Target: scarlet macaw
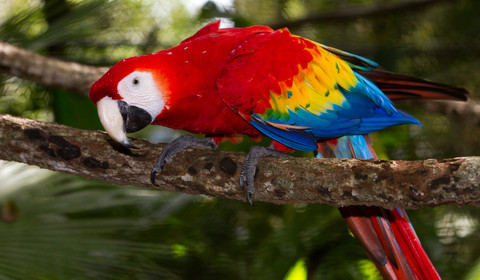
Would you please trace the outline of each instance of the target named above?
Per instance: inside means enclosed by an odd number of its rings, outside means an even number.
[[[373,61],[293,35],[286,29],[273,30],[265,26],[220,29],[218,21],[209,24],[175,47],[152,54],[124,59],[115,65],[90,88],[90,99],[97,105],[99,117],[107,133],[116,141],[128,147],[132,147],[125,133],[137,131],[150,124],[161,125],[207,136],[203,139],[183,135],[168,145],[154,165],[151,180],[155,183],[155,174],[180,151],[191,146],[215,148],[221,138],[241,134],[256,138],[266,136],[272,139],[273,148],[252,147],[242,168],[240,185],[246,189],[247,199],[251,202],[255,169],[259,157],[284,155],[285,150],[313,151],[317,157],[330,157],[366,159],[377,158],[368,138],[369,133],[394,125],[407,124],[419,124],[418,120],[394,107],[390,99],[416,98],[453,99],[466,100],[466,90],[385,71]],[[441,279],[423,249],[403,209],[388,210],[377,207],[350,206],[339,209],[351,230],[367,250],[369,256],[386,279]]]

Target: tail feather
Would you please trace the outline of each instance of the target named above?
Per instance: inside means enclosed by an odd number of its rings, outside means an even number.
[[[421,98],[424,99],[440,99],[459,100],[466,101],[468,93],[467,90],[429,81],[422,79],[395,73],[384,70],[379,64],[369,59],[350,53],[323,45],[319,45],[334,54],[348,63],[354,71],[374,82],[387,97],[392,100]]]
[[[386,279],[437,279],[435,278],[426,278],[421,276],[421,274],[416,273],[416,260],[408,256],[409,251],[403,243],[403,239],[395,234],[394,226],[390,224],[396,222],[387,218],[386,214],[384,209],[376,207],[350,206],[339,208],[339,209],[347,224],[354,235],[367,250],[369,257],[374,262],[381,274]]]
[[[377,63],[366,58],[327,46],[321,45],[322,47],[336,55],[347,62],[356,72],[374,82],[387,97],[392,100],[405,99],[414,99],[418,98],[427,99],[440,99],[461,100],[466,101],[468,93],[465,89],[433,82],[418,78],[386,71]]]
[[[375,264],[385,279],[441,279],[424,250],[404,210],[398,209],[389,210],[378,207],[354,206],[338,208],[351,231],[366,249],[370,258]],[[377,157],[370,143],[368,136],[360,135],[346,136],[333,140],[319,143],[319,147],[317,157],[329,157],[369,159]]]
[[[376,68],[369,71],[365,71],[359,70],[358,72],[365,77],[374,82],[387,97],[392,100],[405,99],[414,99],[418,98],[425,99],[442,99],[459,100],[463,101],[467,100],[468,91],[464,89],[429,81],[422,79],[386,71],[380,68]]]
[[[400,241],[404,243],[403,247],[410,249],[410,251],[405,254],[406,258],[410,259],[409,263],[415,264],[416,266],[412,268],[415,270],[416,275],[421,275],[420,279],[440,279],[440,278],[432,263],[430,261],[426,253],[423,249],[419,240],[409,220],[405,210],[398,208],[389,212],[391,219],[396,221],[395,226],[393,229],[396,233],[397,236],[403,237]],[[414,261],[416,260],[422,260],[420,261]]]

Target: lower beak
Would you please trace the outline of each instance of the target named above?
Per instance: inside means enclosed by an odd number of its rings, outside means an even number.
[[[136,106],[129,106],[125,101],[119,100],[114,100],[107,96],[97,102],[97,107],[99,118],[108,135],[114,140],[124,146],[131,148],[136,148],[129,140],[126,134],[140,130],[148,125],[153,121],[153,117],[146,111]]]

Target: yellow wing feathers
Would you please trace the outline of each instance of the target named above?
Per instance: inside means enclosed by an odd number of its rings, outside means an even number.
[[[288,117],[288,110],[297,111],[302,108],[312,113],[317,115],[333,109],[334,105],[341,106],[345,104],[346,100],[339,88],[340,87],[347,90],[355,86],[357,80],[352,70],[347,63],[333,54],[326,50],[316,43],[309,41],[311,48],[306,48],[313,58],[304,69],[298,64],[298,73],[289,80],[279,82],[279,87],[281,92],[270,92],[270,102],[273,111],[280,120],[283,117]]]

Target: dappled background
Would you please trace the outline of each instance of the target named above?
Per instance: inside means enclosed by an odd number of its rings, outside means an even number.
[[[244,202],[109,185],[10,162],[0,162],[0,278],[11,279],[300,279],[308,271],[309,279],[376,279],[380,277],[359,244],[349,233],[337,210],[325,205],[296,204],[280,206],[262,203],[253,208]],[[478,98],[480,54],[480,0],[449,1],[307,0],[187,0],[133,1],[2,0],[0,12],[0,40],[44,55],[96,66],[110,66],[122,58],[149,53],[174,46],[208,22],[221,17],[223,26],[243,26],[263,24],[278,28],[286,26],[294,33],[322,43],[373,59],[387,69],[467,88],[473,99]],[[480,155],[480,126],[461,114],[434,113],[419,102],[404,102],[397,105],[419,118],[423,126],[403,126],[388,129],[373,135],[375,147],[382,159],[417,159]],[[439,207],[408,212],[415,228],[438,271],[446,279],[480,279],[480,210],[473,207]],[[101,129],[95,108],[85,96],[39,85],[0,74],[0,113],[56,122],[84,129]],[[149,128],[137,135],[159,142],[169,141],[180,133],[162,128]],[[252,142],[246,140],[239,145],[223,144],[222,149],[245,151]]]

